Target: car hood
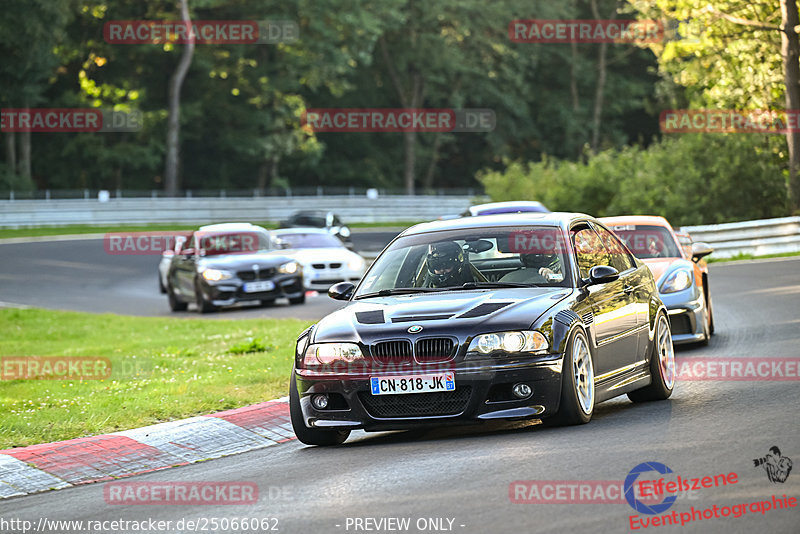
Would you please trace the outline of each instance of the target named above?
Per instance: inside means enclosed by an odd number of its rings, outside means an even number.
[[[259,253],[241,254],[229,254],[203,257],[198,263],[199,266],[233,270],[251,270],[255,265],[260,269],[264,269],[277,267],[292,260],[291,258],[279,253],[273,252],[257,252]]]
[[[658,285],[660,284],[662,279],[667,273],[672,271],[673,267],[682,266],[692,269],[694,264],[682,258],[651,258],[641,260],[650,270]]]
[[[345,307],[323,318],[314,328],[314,342],[335,341],[348,341],[368,344],[377,339],[400,338],[409,338],[408,328],[412,326],[422,326],[419,336],[432,335],[456,335],[460,332],[472,334],[496,331],[527,329],[544,313],[573,291],[569,288],[511,288],[490,290],[441,292],[385,297],[378,297],[354,301]]]
[[[350,251],[343,247],[325,247],[323,248],[287,249],[280,250],[281,254],[288,256],[305,265],[318,262],[339,262],[346,263],[350,260],[361,257],[357,254]]]

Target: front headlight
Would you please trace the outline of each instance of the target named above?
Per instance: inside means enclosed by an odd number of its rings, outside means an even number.
[[[307,367],[332,364],[338,361],[343,361],[349,363],[359,360],[363,360],[363,355],[359,346],[353,343],[322,343],[310,345],[305,351],[304,364]]]
[[[338,233],[341,237],[346,238],[350,237],[351,233],[350,229],[344,226],[340,228]]]
[[[348,261],[348,268],[351,270],[358,271],[364,268],[365,263],[363,259],[359,257],[360,258],[354,258]]]
[[[549,349],[549,344],[545,336],[537,331],[511,331],[507,332],[503,332],[484,334],[479,335],[474,338],[469,346],[468,353],[476,353],[486,355],[496,352],[517,353],[521,352],[536,353],[543,353]]]
[[[278,268],[278,272],[284,274],[293,274],[297,272],[300,268],[298,263],[294,261],[283,264]]]
[[[685,269],[680,269],[675,271],[666,278],[661,287],[661,293],[672,293],[686,289],[692,285],[692,276],[691,272]]]
[[[214,282],[229,279],[233,277],[234,273],[230,271],[208,268],[202,271],[202,275],[205,280]]]

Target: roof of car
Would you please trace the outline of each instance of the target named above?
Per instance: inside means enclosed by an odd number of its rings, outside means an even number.
[[[518,226],[535,226],[533,225],[568,227],[572,221],[579,219],[595,220],[591,216],[579,213],[559,212],[525,212],[521,213],[490,215],[478,217],[469,217],[435,221],[418,224],[405,230],[401,235],[419,234],[428,232],[454,230],[472,228]]]
[[[315,227],[296,227],[292,228],[288,228],[275,230],[271,230],[274,235],[291,234],[314,234],[331,235],[327,229]]]
[[[220,223],[201,226],[198,230],[201,231],[229,231],[246,230],[250,231],[257,230],[265,230],[263,227],[243,222],[236,222],[232,223]]]
[[[481,204],[472,206],[469,208],[470,212],[478,212],[507,209],[515,209],[513,208],[541,211],[546,209],[542,203],[537,201],[505,201],[501,202],[497,202]]]
[[[637,215],[633,216],[625,216],[603,217],[598,220],[607,225],[620,225],[624,224],[641,225],[652,225],[663,226],[671,228],[671,226],[665,218],[660,216],[650,216]]]

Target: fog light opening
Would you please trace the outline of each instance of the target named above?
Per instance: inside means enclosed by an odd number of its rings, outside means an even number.
[[[512,391],[513,395],[518,398],[522,399],[530,397],[532,393],[532,389],[529,385],[522,383],[518,383],[513,386]]]
[[[319,410],[323,410],[327,408],[329,403],[329,396],[326,394],[314,394],[311,399],[312,404],[315,408]]]

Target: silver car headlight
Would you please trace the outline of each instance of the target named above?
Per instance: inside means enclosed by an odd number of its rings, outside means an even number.
[[[304,366],[309,367],[324,365],[329,365],[341,361],[349,363],[364,359],[360,348],[357,344],[351,343],[322,343],[310,345],[305,351]]]
[[[678,269],[669,275],[662,284],[660,291],[662,293],[671,293],[687,289],[692,285],[693,279],[692,273],[686,269]]]
[[[298,263],[294,261],[292,261],[282,265],[278,267],[277,271],[282,274],[294,274],[300,270],[300,267]]]
[[[502,332],[483,334],[476,336],[471,342],[467,352],[485,355],[497,352],[514,353],[545,353],[549,348],[549,344],[545,336],[541,333],[537,331],[509,331],[507,332]]]
[[[354,258],[348,261],[347,265],[349,269],[355,271],[359,271],[363,269],[365,265],[363,258],[357,257],[359,258]]]
[[[229,279],[233,277],[234,273],[230,271],[210,268],[207,268],[202,271],[202,275],[204,279],[208,281],[215,282]]]

